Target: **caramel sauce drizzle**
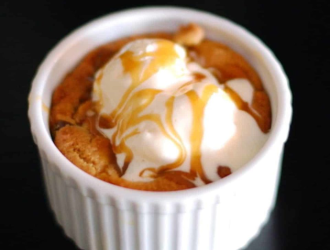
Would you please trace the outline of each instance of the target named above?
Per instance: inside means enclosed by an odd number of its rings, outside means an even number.
[[[202,180],[206,184],[211,182],[206,176],[203,170],[203,167],[201,161],[201,146],[204,133],[203,127],[203,123],[204,111],[207,104],[210,98],[214,93],[218,92],[218,87],[212,84],[208,84],[204,89],[200,98],[197,93],[192,90],[186,93],[190,101],[192,108],[193,112],[192,131],[190,136],[191,154],[191,166],[190,171],[196,178],[197,174]]]
[[[116,108],[109,114],[102,114],[99,118],[99,127],[106,129],[118,128],[111,137],[113,150],[115,154],[125,153],[124,163],[120,175],[124,175],[130,164],[134,156],[132,150],[127,146],[126,141],[130,138],[140,133],[139,129],[133,127],[143,122],[148,121],[155,123],[166,138],[172,141],[177,148],[179,152],[177,159],[173,162],[156,168],[152,167],[146,168],[140,172],[139,176],[144,176],[145,172],[148,172],[148,177],[155,178],[160,176],[172,170],[185,178],[194,180],[198,175],[205,184],[212,182],[206,176],[204,172],[201,160],[201,146],[204,133],[203,124],[204,111],[207,104],[212,95],[218,91],[218,87],[212,84],[205,85],[200,97],[195,90],[190,90],[184,94],[189,98],[193,115],[191,132],[190,137],[191,153],[190,160],[190,169],[189,173],[175,170],[184,162],[187,157],[187,153],[181,138],[175,129],[172,120],[175,98],[175,94],[184,88],[205,78],[205,75],[196,72],[192,80],[182,85],[166,102],[165,125],[159,114],[141,114],[153,101],[162,90],[152,89],[143,89],[135,92],[133,91],[153,75],[161,68],[170,68],[178,58],[174,45],[171,41],[158,39],[157,44],[157,50],[145,52],[139,54],[135,54],[131,51],[125,51],[120,57],[125,73],[131,74],[131,84],[126,91]],[[227,86],[223,90],[228,93],[239,109],[248,112],[257,122],[261,129],[262,118],[250,108],[248,103],[243,101],[237,93]],[[102,70],[95,82],[99,85],[104,74]],[[98,104],[99,107],[103,105],[103,100],[102,93],[99,93],[101,98]],[[149,64],[145,68],[145,63]]]
[[[96,85],[98,85],[98,86],[97,90],[95,87],[93,91],[97,92],[97,96],[99,96],[99,100],[100,101],[96,102],[96,110],[100,110],[103,105],[104,105],[103,94],[101,90],[99,88],[102,79],[104,74],[104,68],[103,66],[100,70],[100,72],[95,80]]]
[[[263,133],[267,133],[268,131],[268,130],[266,127],[265,129],[263,117],[261,116],[250,107],[249,103],[244,101],[236,92],[229,87],[230,86],[225,85],[224,91],[227,93],[234,102],[236,106],[238,109],[246,112],[252,116],[255,120]]]
[[[131,84],[124,94],[117,107],[108,115],[101,115],[99,122],[100,127],[109,129],[117,127],[117,129],[112,136],[111,140],[114,153],[118,154],[125,153],[124,165],[120,174],[125,174],[129,164],[133,158],[133,154],[130,148],[126,145],[125,140],[141,132],[136,129],[125,136],[121,138],[128,130],[144,121],[150,121],[156,124],[166,138],[172,141],[179,150],[179,155],[175,162],[161,166],[157,169],[161,172],[176,168],[182,164],[186,157],[185,148],[182,141],[173,126],[172,120],[174,97],[171,97],[166,103],[166,124],[170,131],[168,131],[163,123],[159,114],[146,114],[141,116],[141,114],[152,102],[158,94],[163,91],[155,89],[144,89],[131,93],[140,85],[157,72],[161,68],[170,68],[179,57],[172,42],[165,40],[157,40],[157,49],[154,51],[146,52],[136,55],[131,51],[127,51],[120,56],[121,61],[124,69],[124,72],[130,74],[132,80]],[[149,168],[140,173],[142,176],[144,171],[149,170],[156,173],[155,168]],[[143,67],[145,63],[149,63],[147,67]],[[146,57],[150,62],[145,62]],[[118,144],[118,137],[120,139]]]

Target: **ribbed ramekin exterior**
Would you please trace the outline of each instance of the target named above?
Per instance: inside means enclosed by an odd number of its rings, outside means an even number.
[[[74,180],[68,178],[61,173],[56,165],[47,159],[46,153],[39,149],[42,162],[44,177],[50,204],[57,221],[63,228],[66,235],[74,240],[79,248],[87,250],[214,250],[222,249],[231,250],[239,249],[247,245],[249,241],[258,234],[260,229],[267,220],[275,202],[280,167],[281,147],[278,151],[274,150],[265,161],[266,165],[261,164],[257,168],[229,187],[209,198],[206,205],[199,199],[192,201],[189,208],[185,207],[185,211],[174,204],[169,213],[163,211],[162,207],[151,204],[144,209],[149,212],[141,211],[135,202],[127,202],[123,203],[112,196],[100,197],[96,190],[91,189],[86,190]]]

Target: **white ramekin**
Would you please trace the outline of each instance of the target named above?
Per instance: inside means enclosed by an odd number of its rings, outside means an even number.
[[[41,65],[34,79],[29,98],[29,115],[33,137],[39,149],[50,205],[56,216],[57,221],[63,228],[68,237],[72,238],[81,249],[96,250],[216,250],[220,249],[229,250],[239,249],[247,245],[250,240],[257,235],[261,227],[267,220],[275,202],[284,144],[287,139],[291,117],[291,96],[287,78],[280,64],[269,49],[257,38],[239,25],[218,16],[190,9],[167,7],[148,7],[129,10],[111,14],[91,22],[71,33],[51,51]],[[54,144],[51,138],[48,125],[49,109],[52,93],[63,77],[88,51],[106,42],[134,34],[158,31],[175,31],[179,25],[189,22],[196,22],[205,28],[207,37],[225,43],[244,56],[254,67],[261,77],[271,100],[273,118],[272,127],[268,141],[256,156],[242,168],[224,179],[205,186],[183,191],[167,192],[149,192],[127,189],[104,182],[89,175],[75,166],[63,156]]]

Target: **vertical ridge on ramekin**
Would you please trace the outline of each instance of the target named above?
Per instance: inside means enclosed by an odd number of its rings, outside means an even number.
[[[157,217],[155,213],[150,213],[149,216],[146,217],[148,230],[147,230],[149,234],[148,250],[159,249],[158,246],[156,238],[157,239],[159,229],[158,224]]]
[[[210,246],[210,231],[212,222],[211,213],[211,207],[209,207],[202,209],[198,210],[197,223],[197,235],[201,236],[203,237],[198,237],[197,245],[197,249],[200,250],[207,249],[211,249]]]
[[[120,240],[122,249],[127,250],[133,249],[134,248],[136,239],[135,240],[134,230],[131,229],[134,225],[134,219],[131,215],[132,212],[127,210],[118,210],[119,223],[120,233]]]
[[[93,198],[86,196],[83,203],[84,209],[84,218],[86,222],[85,224],[86,226],[86,237],[88,244],[90,250],[98,250],[99,242],[99,238],[97,233],[98,229],[98,223],[99,225],[98,219],[99,217],[96,211],[95,206],[96,206],[95,202]]]
[[[55,194],[55,198],[57,205],[57,215],[59,219],[60,223],[60,224],[64,224],[64,211],[62,206],[63,206],[62,200],[63,194],[62,195],[60,188],[61,190],[61,181],[59,176],[55,173],[54,176]]]
[[[142,212],[143,213],[138,213],[138,212],[136,213],[137,219],[137,231],[139,240],[137,246],[138,246],[138,250],[146,250],[150,249],[147,242],[150,236],[150,234],[148,234],[148,230],[147,214]]]
[[[72,208],[70,204],[70,190],[73,189],[72,187],[68,186],[64,183],[63,188],[63,193],[65,193],[66,215],[67,215],[66,220],[65,227],[67,227],[66,231],[65,229],[65,232],[69,238],[73,238],[75,233],[74,231],[74,227],[72,215]]]
[[[195,210],[190,213],[189,212],[189,217],[190,217],[187,222],[191,221],[191,225],[187,227],[191,228],[190,229],[189,231],[190,235],[190,245],[188,249],[194,250],[198,250],[197,245],[198,247],[197,231],[196,229],[198,225],[197,219],[198,215],[198,210]]]
[[[134,208],[135,208],[133,212],[132,211],[134,218],[134,228],[133,228],[136,240],[135,244],[136,250],[143,250],[143,248],[141,248],[141,242],[140,244],[141,239],[139,231],[139,219],[140,215],[135,204],[134,203]]]
[[[60,215],[59,201],[56,183],[56,175],[51,168],[50,171],[52,171],[50,175],[50,182],[53,192],[53,198],[54,212],[55,216],[58,221],[58,222],[60,225],[62,221]]]
[[[170,227],[171,233],[171,237],[172,239],[169,250],[170,249],[179,250],[178,245],[178,218],[177,213],[173,213],[172,215],[171,213],[171,218],[170,223],[172,226]],[[172,227],[172,231],[171,229]]]
[[[215,205],[210,207],[211,210],[210,215],[210,230],[209,239],[210,249],[214,249],[215,233],[215,222],[217,218],[217,205]]]
[[[53,209],[53,203],[52,198],[53,200],[53,193],[52,195],[53,190],[50,185],[50,177],[48,172],[50,171],[48,167],[48,163],[47,162],[45,154],[44,156],[42,150],[39,150],[40,159],[41,159],[42,170],[44,178],[44,184],[46,187],[46,192],[48,199],[48,203],[51,210]]]
[[[75,191],[73,187],[70,187],[68,190],[68,199],[70,218],[72,226],[72,237],[75,241],[80,242],[79,236],[81,235],[78,232],[79,229],[77,219],[77,215],[75,212],[75,205],[74,200],[75,202],[74,193]]]
[[[48,198],[49,197],[48,201],[50,209],[52,207],[50,199],[51,199],[51,195],[52,189],[49,187],[50,183],[49,184],[48,169],[46,163],[45,156],[44,156],[42,151],[40,150],[38,150],[39,152],[41,162],[42,170],[42,174],[44,178],[43,181],[45,188],[45,192]]]
[[[128,246],[128,250],[136,248],[137,245],[138,247],[138,235],[136,234],[137,230],[136,228],[137,226],[137,219],[136,214],[134,208],[131,209],[133,210],[125,210],[126,224],[129,234],[128,233],[129,237],[128,243],[129,242]]]
[[[51,207],[52,210],[55,215],[55,211],[54,210],[56,209],[55,200],[55,195],[54,193],[55,191],[53,183],[53,176],[52,171],[48,166],[46,172],[46,173],[48,177],[48,186],[50,190],[49,191],[50,196],[49,199]],[[44,161],[47,162],[47,160]],[[49,164],[47,163],[46,163],[47,165]]]
[[[177,215],[177,245],[176,249],[189,249],[188,243],[189,233],[190,232],[189,227],[189,213],[183,212],[182,212]]]
[[[101,230],[102,240],[102,245],[104,250],[114,250],[119,249],[118,242],[118,237],[117,230],[118,226],[116,215],[115,217],[116,212],[113,207],[106,204],[104,204],[98,203],[98,211],[100,215]]]
[[[57,191],[60,195],[59,196],[60,207],[61,209],[62,223],[64,224],[63,228],[66,234],[70,237],[71,233],[71,225],[70,221],[69,212],[68,206],[67,199],[68,194],[66,189],[67,189],[64,179],[63,179],[60,177],[58,177],[57,180]]]
[[[157,241],[158,241],[160,246],[159,247],[158,249],[162,249],[167,250],[169,249],[169,227],[168,222],[169,224],[169,217],[172,215],[170,214],[160,214],[157,219],[157,229],[158,227],[157,233],[158,231],[157,237]]]
[[[123,249],[122,243],[120,239],[121,239],[120,230],[120,219],[119,212],[120,212],[116,207],[112,207],[113,215],[113,216],[112,220],[114,221],[115,229],[115,234],[116,232],[115,236],[117,237],[117,244],[119,249]]]
[[[229,215],[228,217],[228,210],[227,212],[228,207],[225,202],[223,204],[219,205],[216,206],[216,218],[214,219],[215,225],[214,235],[216,235],[216,237],[214,237],[214,240],[213,249],[227,249],[227,242],[228,240],[226,236],[227,236],[230,226],[230,221],[231,219]]]
[[[79,191],[78,190],[74,188],[70,188],[69,195],[69,202],[71,210],[71,216],[73,224],[74,234],[74,238],[78,246],[83,250],[86,245],[85,240],[86,235],[84,229],[85,228],[84,224],[84,220],[82,214],[82,205],[83,205],[80,198],[81,194],[77,192]]]

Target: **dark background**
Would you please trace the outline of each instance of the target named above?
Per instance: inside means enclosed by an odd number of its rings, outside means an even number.
[[[161,4],[186,6],[211,12],[228,18],[244,26],[260,38],[270,47],[281,62],[289,78],[293,96],[294,115],[289,138],[286,147],[277,205],[269,221],[260,234],[249,246],[246,250],[255,250],[330,249],[330,231],[329,138],[329,120],[330,78],[329,74],[330,38],[329,34],[330,18],[329,11],[330,4],[326,1],[294,1],[222,0],[205,2],[201,1],[168,1]],[[61,39],[75,28],[94,18],[114,11],[137,6],[127,4],[123,1],[107,1],[106,5],[93,1],[52,1],[1,1],[0,6],[0,43],[1,89],[0,106],[1,156],[0,184],[2,200],[0,207],[1,213],[0,226],[1,232],[0,249],[77,249],[71,240],[67,239],[59,226],[55,223],[53,215],[47,205],[36,146],[31,138],[27,116],[27,97],[32,79],[39,65],[49,50]],[[155,5],[155,1],[143,2],[139,1],[138,5]]]

